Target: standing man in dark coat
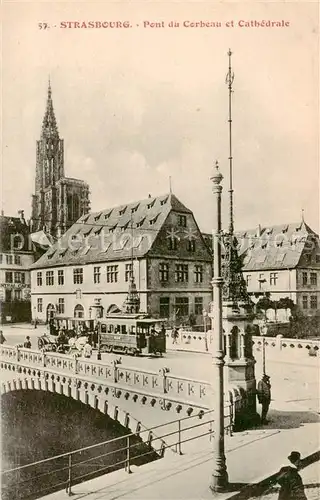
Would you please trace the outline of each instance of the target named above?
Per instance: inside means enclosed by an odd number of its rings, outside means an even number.
[[[257,391],[258,401],[262,406],[261,419],[261,423],[263,424],[267,423],[266,417],[268,412],[271,400],[271,387],[270,378],[268,375],[264,374],[262,378],[258,383]]]
[[[280,485],[280,489],[279,493],[278,500],[307,500],[304,490],[302,479],[298,471],[300,464],[301,458],[300,453],[296,451],[292,451],[290,455],[288,456],[289,464],[281,468],[279,472],[277,477],[277,481]]]

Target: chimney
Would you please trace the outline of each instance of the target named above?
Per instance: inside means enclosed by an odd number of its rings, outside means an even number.
[[[261,236],[261,231],[262,229],[260,224],[259,224],[257,229],[256,236],[259,237]]]

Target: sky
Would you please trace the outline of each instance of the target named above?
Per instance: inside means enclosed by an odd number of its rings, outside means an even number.
[[[213,223],[214,203],[210,178],[215,161],[219,160],[223,181],[223,225],[228,225],[228,90],[225,79],[228,68],[228,48],[232,49],[233,83],[233,137],[235,228],[239,230],[274,224],[300,221],[302,208],[306,222],[319,232],[319,186],[318,153],[319,146],[318,3],[286,3],[138,2],[86,2],[5,2],[2,7],[3,22],[2,45],[2,207],[6,215],[14,215],[22,208],[29,217],[35,176],[36,142],[40,137],[49,76],[60,137],[65,141],[65,175],[82,179],[90,184],[92,212],[168,192],[170,176],[173,191],[184,204],[192,210],[201,229],[210,232]],[[65,21],[129,21],[131,28],[63,29],[58,26]],[[238,21],[289,21],[289,27],[239,27]],[[184,21],[221,23],[221,27],[183,27]],[[145,22],[163,23],[165,27],[144,26]],[[179,28],[167,27],[170,21],[179,22]],[[39,29],[39,23],[48,23],[50,29]],[[233,20],[234,27],[225,26]]]

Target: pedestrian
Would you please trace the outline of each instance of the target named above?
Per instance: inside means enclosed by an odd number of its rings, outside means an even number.
[[[307,498],[304,491],[304,487],[301,476],[298,472],[300,465],[301,461],[301,457],[300,453],[296,451],[292,451],[288,457],[289,463],[285,466],[281,468],[277,476],[276,482],[280,485],[280,489],[279,493],[278,500],[307,500]]]
[[[2,330],[0,330],[0,344],[4,344],[2,343],[6,342],[6,339],[3,334]]]
[[[177,344],[177,340],[179,336],[179,335],[178,331],[176,327],[174,327],[171,334],[172,338],[172,342],[173,344]]]
[[[23,345],[24,348],[30,348],[30,350],[32,346],[31,343],[30,338],[31,337],[27,336],[25,341]]]
[[[34,321],[34,329],[37,329],[37,325],[38,323],[36,318]]]
[[[261,423],[266,425],[267,421],[266,419],[270,404],[271,400],[271,387],[270,378],[268,375],[264,374],[262,378],[258,383],[257,392],[258,402],[262,405],[261,418]]]

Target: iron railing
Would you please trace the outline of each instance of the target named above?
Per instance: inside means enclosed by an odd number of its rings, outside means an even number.
[[[201,410],[197,415],[189,416],[173,420],[164,424],[160,424],[149,429],[143,429],[140,423],[135,432],[119,437],[29,464],[2,471],[2,500],[30,499],[39,497],[39,495],[65,488],[67,494],[72,495],[72,486],[83,481],[96,476],[109,469],[113,471],[123,467],[130,474],[132,464],[141,464],[143,459],[149,458],[149,461],[158,458],[162,458],[166,449],[170,449],[177,453],[182,454],[182,444],[210,435],[211,441],[213,433],[212,425],[214,421],[213,416],[213,410],[205,411]],[[232,404],[226,407],[230,410],[225,417],[225,429],[227,433],[232,434]],[[199,434],[198,431],[206,425],[208,428]],[[143,440],[142,435],[147,435]],[[195,418],[196,422],[191,423]]]

